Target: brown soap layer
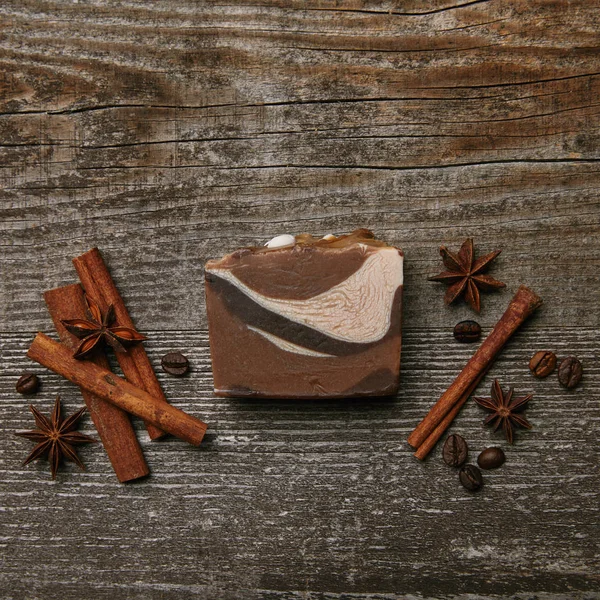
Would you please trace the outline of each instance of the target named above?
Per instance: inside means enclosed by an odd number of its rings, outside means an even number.
[[[328,240],[313,237],[306,233],[296,236],[296,246],[271,249],[264,247],[251,247],[238,250],[217,260],[209,260],[206,265],[206,269],[227,269],[243,283],[256,292],[277,299],[304,300],[318,295],[341,283],[358,270],[370,254],[386,247],[393,247],[373,238],[373,233],[366,229],[359,229],[349,234],[338,236]],[[401,249],[396,250],[403,256]]]
[[[283,299],[304,300],[318,295],[341,283],[359,269],[368,255],[365,248],[357,246],[350,249],[329,249],[312,246],[303,246],[299,245],[292,248],[284,248],[262,253],[243,253],[230,255],[221,261],[211,261],[206,267],[211,268],[226,268],[243,283],[258,293],[274,298]]]
[[[401,288],[397,292],[394,314],[398,315],[385,338],[365,349],[355,353],[331,358],[306,356],[282,350],[256,332],[249,330],[245,321],[231,312],[211,285],[207,285],[206,291],[211,335],[211,352],[216,395],[224,396],[304,399],[303,398],[331,397],[376,396],[395,394],[398,388],[401,342],[400,332]]]

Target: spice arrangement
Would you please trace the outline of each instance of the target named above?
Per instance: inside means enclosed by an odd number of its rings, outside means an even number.
[[[450,387],[442,396],[408,438],[409,444],[416,449],[415,456],[422,460],[428,455],[489,369],[507,341],[530,315],[542,305],[542,300],[525,286],[521,286],[501,319]],[[450,284],[445,296],[445,304],[450,304],[462,297],[476,312],[480,311],[480,291],[489,291],[505,287],[503,283],[483,274],[501,251],[495,251],[475,260],[472,239],[466,239],[457,255],[443,246],[439,249],[447,270],[429,279]],[[496,378],[492,384],[490,397],[475,397],[475,402],[490,413],[483,423],[496,431],[501,427],[508,443],[513,444],[515,428],[531,429],[532,426],[523,414],[533,394],[516,397],[512,386],[506,393]],[[477,458],[477,465],[465,464],[468,454],[468,444],[461,435],[453,434],[447,438],[442,450],[442,458],[448,466],[460,468],[459,481],[468,491],[478,491],[483,485],[483,477],[480,470],[496,469],[503,465],[506,458],[503,450],[498,447],[491,447],[482,451]],[[567,357],[559,364],[558,379],[563,386],[571,389],[577,386],[582,377],[583,369],[580,361],[574,357]],[[533,376],[546,379],[556,369],[557,357],[552,351],[539,351],[534,354],[529,363],[529,368]],[[471,343],[477,341],[481,334],[481,327],[477,322],[470,320],[460,321],[454,328],[453,333],[455,340],[462,343]]]
[[[462,407],[490,368],[494,360],[507,342],[527,318],[542,304],[542,300],[533,291],[522,285],[511,301],[507,309],[488,337],[484,341],[452,384],[410,435],[407,442],[416,449],[415,456],[421,460],[426,457],[449,426]]]
[[[468,445],[465,439],[461,436],[457,434],[451,434],[446,440],[442,449],[442,458],[447,465],[454,468],[459,468],[459,480],[463,486],[470,491],[477,491],[483,486],[484,480],[480,469],[489,470],[499,468],[505,461],[505,454],[501,448],[491,447],[484,450],[480,453],[477,459],[478,467],[472,464],[465,464],[468,457]]]
[[[315,372],[297,370],[292,385],[273,368],[261,380],[261,373],[251,372],[255,388],[227,386],[215,390],[222,395],[261,395],[267,397],[284,397],[286,388],[292,397],[328,397],[390,394],[397,388],[400,356],[400,303],[402,288],[402,251],[378,240],[366,229],[344,236],[326,236],[320,240],[304,235],[267,245],[266,249],[243,249],[207,265],[207,288],[213,369],[217,360],[223,381],[237,370],[219,354],[221,348],[232,350],[241,341],[227,338],[228,319],[244,319],[243,326],[261,361],[294,357],[298,364]],[[146,476],[150,471],[128,416],[132,414],[143,419],[151,439],[158,439],[169,433],[197,446],[202,442],[207,425],[168,403],[142,343],[147,338],[138,332],[97,248],[72,260],[81,282],[47,291],[43,295],[60,341],[38,332],[26,356],[77,385],[117,477],[122,483]],[[427,457],[492,366],[504,346],[525,321],[543,304],[537,293],[521,285],[490,334],[484,340],[451,385],[407,438],[420,461]],[[444,300],[448,305],[462,298],[477,313],[481,307],[480,292],[499,290],[506,285],[485,273],[501,250],[476,258],[472,239],[467,239],[456,254],[442,246],[439,250],[447,270],[429,279],[449,284]],[[96,441],[75,431],[85,407],[63,420],[58,397],[50,419],[31,406],[37,429],[16,434],[37,443],[24,463],[47,457],[53,480],[63,458],[83,467],[74,447]],[[501,429],[508,443],[513,444],[516,429],[532,429],[524,413],[533,394],[518,395],[494,379],[489,397],[475,397],[475,402],[490,413],[483,422],[495,431]],[[476,465],[466,463],[469,449],[464,437],[452,433],[443,444],[442,457],[448,466],[459,469],[459,480],[466,489],[474,492],[483,486],[482,470],[499,468],[507,458],[500,447],[489,447],[480,452]],[[534,378],[546,378],[558,368],[558,382],[569,390],[577,386],[583,375],[582,363],[572,355],[559,361],[551,350],[536,351],[528,366]],[[370,290],[374,299],[387,299],[382,304],[372,303],[379,311],[375,318],[360,319],[346,332],[347,318],[337,323],[339,309],[327,299],[346,295],[351,311],[355,303],[358,317],[364,313],[361,290]],[[190,369],[189,359],[180,352],[170,352],[161,359],[162,370],[174,377],[183,377]],[[453,336],[458,343],[475,343],[481,338],[481,326],[474,320],[463,320],[454,327]],[[35,394],[41,384],[36,374],[24,373],[17,382],[16,391],[25,395]],[[364,379],[348,387],[348,377],[363,373],[353,359],[371,351],[377,359],[363,375]],[[342,365],[343,380],[332,387],[321,375],[332,371],[323,360]],[[311,303],[316,284],[321,286],[319,298],[327,298],[321,315]],[[124,378],[111,372],[106,350],[113,349]],[[262,292],[248,292],[244,278],[251,276],[254,287],[260,284]],[[296,269],[299,263],[306,271],[306,291]],[[281,275],[293,266],[294,279],[287,283]],[[325,269],[327,281],[319,282],[314,276]],[[291,294],[294,298],[281,302],[280,294]],[[318,263],[317,271],[307,257],[312,255]],[[375,333],[367,327],[383,323]],[[283,339],[291,331],[298,339]]]
[[[195,445],[199,445],[203,438],[206,426],[203,422],[164,402],[109,370],[88,361],[78,361],[64,345],[59,343],[42,333],[38,333],[27,353],[28,357],[58,374],[105,401],[115,405],[127,412],[143,419],[148,427],[152,426],[163,434],[168,433]]]
[[[45,292],[44,298],[59,337],[60,343],[39,332],[28,350],[27,356],[79,386],[84,401],[118,479],[123,483],[149,475],[149,469],[129,418],[129,413],[144,419],[150,439],[158,439],[169,433],[195,445],[200,445],[207,427],[202,421],[168,404],[151,364],[141,343],[146,337],[138,333],[98,249],[94,249],[72,260],[82,283],[65,286]],[[27,462],[46,455],[51,460],[53,478],[62,457],[75,460],[68,451],[58,454],[46,446],[37,448],[36,456],[29,456]],[[104,350],[106,345],[113,349],[125,377],[119,377],[112,372]],[[21,378],[16,386],[22,390],[34,390],[34,379],[28,375]],[[85,407],[74,421],[68,420],[71,434]],[[46,429],[56,435],[50,420]]]
[[[116,475],[121,482],[134,480],[149,474],[149,469],[129,418],[126,412],[79,386],[81,393]],[[62,343],[72,353],[76,353],[80,340],[67,330],[62,322],[86,315],[87,301],[81,284],[73,284],[48,291],[43,296],[57,332]],[[84,359],[108,370],[109,366],[108,358],[102,348],[97,348],[96,352]]]

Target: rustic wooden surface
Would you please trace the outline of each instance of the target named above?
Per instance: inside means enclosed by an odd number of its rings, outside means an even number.
[[[0,5],[0,597],[14,599],[192,598],[347,599],[437,598],[600,599],[599,425],[600,419],[600,200],[600,7],[597,2],[478,0],[385,1],[267,0],[225,4],[174,0],[143,2],[4,0]],[[348,402],[269,402],[216,399],[212,393],[202,282],[204,260],[283,232],[337,233],[365,226],[406,251],[402,389],[396,399]],[[81,449],[87,472],[68,466],[53,483],[44,464],[20,466],[30,446],[11,432],[32,427],[26,400],[14,392],[15,380],[26,367],[40,374],[44,385],[33,401],[48,413],[58,393],[69,412],[82,405],[76,387],[27,362],[25,351],[36,330],[52,331],[41,292],[76,280],[70,259],[98,244],[157,364],[165,351],[179,348],[190,356],[194,368],[185,380],[159,375],[171,402],[210,423],[206,442],[197,450],[173,439],[151,444],[139,422],[135,424],[153,474],[133,485],[119,485],[100,446]],[[528,412],[534,431],[521,432],[513,449],[481,425],[483,411],[469,402],[452,429],[468,438],[474,456],[487,445],[502,444],[509,458],[477,495],[468,494],[436,453],[418,464],[404,441],[411,429],[452,380],[474,349],[453,343],[452,326],[472,314],[465,306],[443,307],[443,287],[425,280],[439,270],[438,244],[458,245],[472,235],[480,252],[503,248],[492,273],[509,284],[505,292],[484,296],[480,320],[487,335],[521,282],[545,298],[544,308],[516,335],[478,391],[486,394],[493,377],[536,395]],[[580,388],[566,392],[555,380],[533,381],[526,368],[531,353],[546,348],[582,358],[586,375]],[[87,417],[83,432],[94,433]]]

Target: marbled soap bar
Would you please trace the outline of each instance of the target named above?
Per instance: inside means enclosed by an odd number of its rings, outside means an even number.
[[[401,338],[401,303],[403,280],[403,252],[375,239],[370,231],[362,229],[348,235],[318,239],[306,234],[274,238],[266,247],[246,248],[206,263],[206,301],[215,393],[221,396],[309,399],[324,398],[392,395],[398,390],[399,381]]]

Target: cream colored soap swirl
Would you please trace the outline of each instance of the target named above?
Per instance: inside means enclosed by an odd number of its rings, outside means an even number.
[[[403,258],[396,248],[383,248],[371,253],[359,269],[342,282],[320,294],[304,300],[298,300],[271,298],[257,292],[242,282],[227,269],[212,268],[207,271],[226,280],[262,307],[291,321],[302,324],[318,331],[334,339],[354,343],[373,343],[384,337],[389,329],[395,293],[403,283]]]

